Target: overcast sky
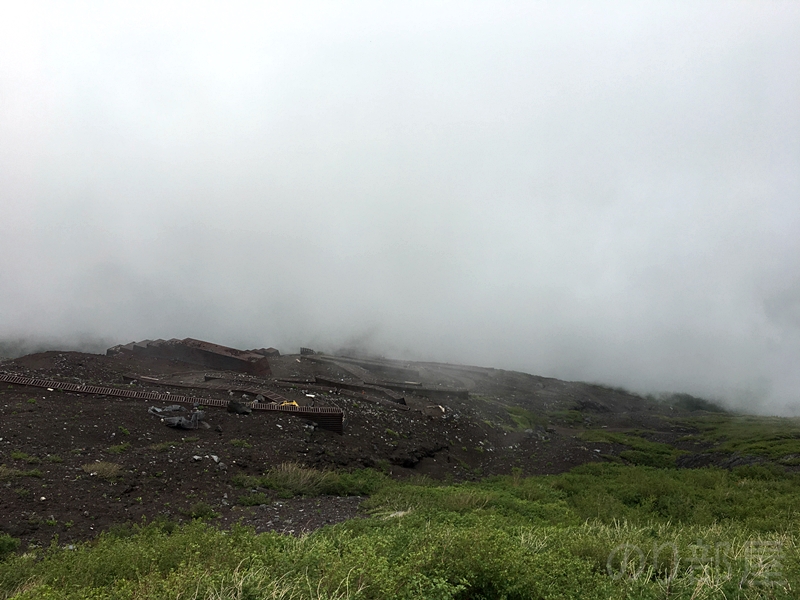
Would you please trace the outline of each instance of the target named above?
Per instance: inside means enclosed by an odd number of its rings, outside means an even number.
[[[460,362],[625,386],[639,391],[680,390],[767,412],[800,413],[800,2],[598,2],[131,2],[5,2],[0,13],[0,339],[46,340],[56,346],[190,336],[240,347],[274,346],[295,353],[301,344],[325,350],[354,346],[392,357]]]

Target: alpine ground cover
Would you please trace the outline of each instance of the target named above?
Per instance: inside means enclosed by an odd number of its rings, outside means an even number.
[[[594,463],[557,476],[498,476],[479,482],[447,485],[425,479],[397,482],[371,471],[350,474],[336,483],[344,493],[369,481],[371,494],[362,506],[371,518],[353,520],[300,537],[256,533],[238,526],[224,532],[199,520],[185,525],[159,521],[106,532],[93,541],[70,549],[54,544],[48,549],[15,556],[11,540],[0,568],[0,598],[206,598],[210,599],[281,598],[744,598],[791,598],[800,585],[797,508],[800,504],[800,476],[762,467],[744,467],[730,471],[714,469],[682,470]],[[298,493],[329,492],[337,476],[290,465],[268,470],[258,483],[288,491],[285,472]]]

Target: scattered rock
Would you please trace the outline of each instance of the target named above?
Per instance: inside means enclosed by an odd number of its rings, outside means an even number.
[[[166,417],[162,419],[163,423],[170,427],[191,430],[197,429],[199,427],[203,426],[206,428],[211,427],[202,422],[205,417],[205,411],[196,411],[188,418],[182,416],[176,417]]]
[[[227,411],[230,413],[242,415],[248,415],[252,413],[252,408],[232,399],[227,406]]]
[[[166,407],[160,407],[152,406],[148,408],[148,413],[159,416],[165,413],[182,412],[186,410],[184,406],[178,405],[171,405]]]

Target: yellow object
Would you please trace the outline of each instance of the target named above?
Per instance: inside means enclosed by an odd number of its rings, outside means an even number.
[[[299,407],[298,403],[295,401],[285,401],[281,403],[280,406],[292,406]]]

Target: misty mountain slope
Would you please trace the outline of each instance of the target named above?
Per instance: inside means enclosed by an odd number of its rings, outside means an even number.
[[[250,505],[254,496],[266,502],[274,492],[248,489],[246,481],[277,465],[297,463],[323,470],[373,468],[400,478],[416,474],[451,480],[472,480],[490,475],[559,473],[586,462],[614,462],[662,467],[733,466],[762,463],[777,469],[800,469],[800,425],[796,420],[745,416],[699,410],[684,396],[672,404],[593,384],[562,381],[509,371],[433,363],[358,359],[320,355],[270,357],[271,377],[198,369],[197,365],[133,354],[107,356],[72,352],[46,352],[0,363],[0,372],[50,380],[193,396],[202,399],[253,401],[236,389],[255,387],[301,404],[341,408],[347,416],[342,436],[291,415],[258,411],[245,416],[211,406],[204,409],[206,426],[190,431],[169,428],[147,408],[169,403],[82,394],[17,385],[0,385],[0,511],[7,517],[1,526],[15,537],[46,543],[55,532],[65,540],[91,537],[98,528],[145,516],[187,517],[199,503],[212,508],[221,524],[243,521],[265,530],[296,531],[354,516],[358,503],[343,504],[330,498],[317,507],[319,518],[298,523],[290,502],[283,513],[269,516]],[[110,464],[116,471],[107,477],[94,471],[96,464]],[[46,521],[71,525],[47,526]]]

